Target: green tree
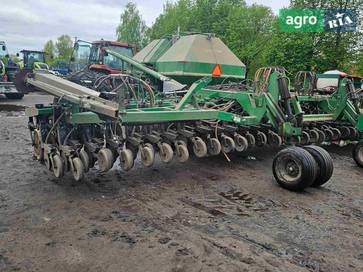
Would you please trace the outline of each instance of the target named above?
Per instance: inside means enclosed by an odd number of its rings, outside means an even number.
[[[58,38],[55,45],[57,53],[57,56],[60,60],[67,61],[70,59],[73,49],[73,42],[70,36],[66,35],[63,35],[59,37]]]
[[[126,4],[125,8],[120,17],[120,23],[117,28],[116,33],[118,41],[126,42],[137,46],[141,48],[146,45],[149,41],[148,34],[148,29],[139,12],[135,3],[130,2]]]
[[[51,40],[48,40],[44,46],[45,58],[47,63],[49,64],[55,57],[55,53],[56,49],[55,50],[54,42]]]

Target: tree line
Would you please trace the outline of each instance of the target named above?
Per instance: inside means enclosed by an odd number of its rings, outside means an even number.
[[[169,34],[175,34],[178,29],[182,32],[197,32],[214,33],[225,42],[228,47],[246,64],[248,75],[252,76],[257,68],[265,66],[284,66],[292,75],[301,70],[309,70],[320,72],[336,69],[342,70],[348,73],[353,73],[363,75],[363,34],[361,25],[361,32],[286,33],[280,31],[279,27],[278,16],[274,14],[270,7],[254,4],[248,6],[244,0],[178,0],[174,2],[166,2],[162,13],[156,18],[154,23],[149,28],[146,24],[137,8],[136,4],[132,2],[127,3],[120,16],[120,22],[116,29],[117,40],[126,42],[135,45],[139,50],[152,40],[157,39]],[[320,8],[355,9],[359,11],[363,4],[363,0],[290,0],[290,8]],[[46,43],[44,50],[47,56],[47,62],[52,63],[59,61],[69,61],[72,53],[72,39],[67,35],[62,35],[54,42],[50,40]],[[363,22],[363,15],[360,11],[358,21]]]
[[[225,42],[228,47],[247,65],[249,77],[253,75],[256,68],[264,66],[284,66],[292,75],[301,70],[312,70],[318,72],[334,69],[339,69],[349,73],[363,74],[363,32],[358,32],[286,33],[279,30],[278,16],[273,13],[270,7],[259,5],[247,5],[245,1],[239,0],[178,0],[174,2],[166,2],[163,12],[158,16],[151,27],[146,26],[135,4],[131,2],[127,4],[121,15],[121,20],[116,32],[118,40],[120,40],[134,44],[141,48],[151,40],[160,38],[168,34],[176,33],[177,29],[183,32],[199,32],[214,33]],[[361,0],[290,0],[290,8],[320,8],[355,9],[359,11],[363,4]],[[358,22],[362,22],[363,16],[360,12]]]

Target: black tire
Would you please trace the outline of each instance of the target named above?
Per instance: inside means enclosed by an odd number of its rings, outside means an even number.
[[[312,185],[312,184],[316,178],[317,172],[317,164],[315,160],[311,154],[307,151],[302,148],[298,147],[290,147],[282,150],[276,155],[273,161],[273,174],[278,184],[282,187],[289,190],[294,191],[301,191],[308,187]]]
[[[359,142],[353,147],[352,154],[354,160],[359,167],[363,168],[363,142]]]
[[[314,187],[319,187],[326,183],[328,181],[329,181],[333,173],[334,165],[333,166],[333,161],[329,153],[324,149],[318,146],[315,146],[311,145],[309,146],[305,146],[304,149],[308,151],[314,158],[318,166],[318,169],[316,178],[312,184],[311,186]]]
[[[12,99],[16,100],[21,99],[25,96],[24,95],[23,93],[5,93],[6,98],[8,99]]]

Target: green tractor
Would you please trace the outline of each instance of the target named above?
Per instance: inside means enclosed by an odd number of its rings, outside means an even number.
[[[14,82],[17,90],[21,93],[27,93],[35,90],[34,87],[28,84],[24,84],[26,81],[26,76],[31,72],[35,70],[40,71],[49,71],[49,66],[45,62],[45,52],[41,51],[31,50],[22,50],[21,52],[23,56],[22,60],[18,63],[19,69],[16,74]]]
[[[14,82],[16,72],[19,70],[19,66],[10,58],[5,42],[1,41],[0,42],[0,94],[2,94],[6,96],[6,98],[11,99],[21,99],[24,95],[24,93],[17,91],[13,82]]]

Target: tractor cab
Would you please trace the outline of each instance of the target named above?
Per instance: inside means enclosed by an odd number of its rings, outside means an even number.
[[[49,68],[47,64],[45,62],[45,52],[41,51],[27,50],[22,50],[21,52],[23,55],[23,59],[20,65],[22,68],[29,69],[41,69],[48,70]]]
[[[121,60],[105,52],[105,49],[108,49],[125,56],[132,58],[133,54],[133,47],[126,43],[113,41],[109,41],[101,40],[90,43],[82,40],[75,41],[75,43],[70,65],[71,72],[79,71],[89,64],[89,69],[99,72],[107,74],[117,74],[127,70],[127,64]]]

